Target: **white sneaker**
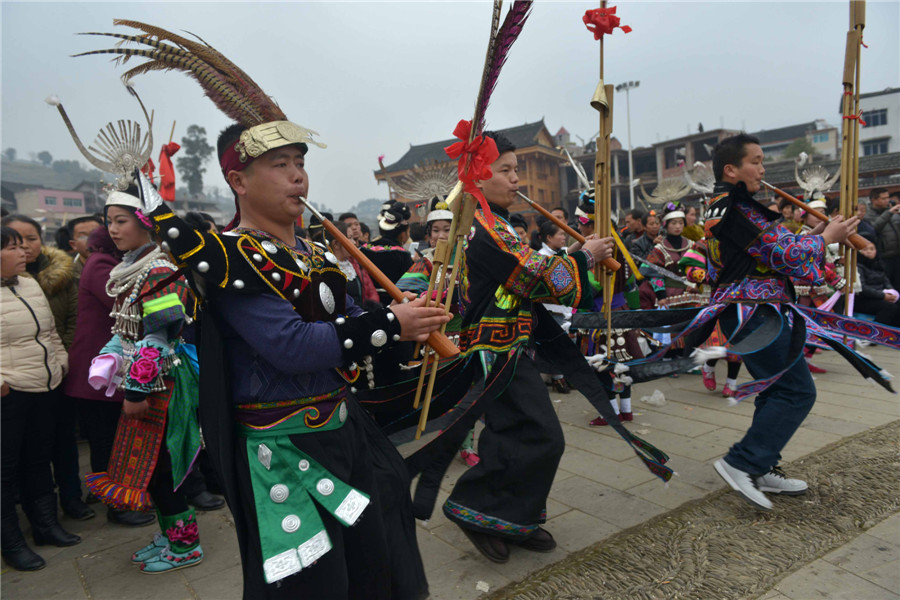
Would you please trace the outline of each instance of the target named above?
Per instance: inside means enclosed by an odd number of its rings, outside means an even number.
[[[804,494],[808,488],[807,482],[797,479],[787,478],[782,470],[774,466],[770,472],[762,476],[756,478],[756,484],[759,490],[764,492],[788,495],[797,495]]]
[[[758,508],[765,510],[771,510],[773,506],[772,502],[758,489],[756,484],[750,474],[735,468],[731,466],[722,459],[718,459],[714,464],[714,466],[719,475],[736,491],[742,495],[746,500]]]

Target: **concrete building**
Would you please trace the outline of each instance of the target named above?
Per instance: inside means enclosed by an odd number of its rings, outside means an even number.
[[[860,156],[867,156],[890,153],[900,152],[900,88],[895,87],[876,92],[865,93],[860,95],[860,107],[863,112],[863,118],[865,125],[860,128]]]
[[[43,188],[37,185],[19,184],[3,182],[4,194],[4,204],[8,210],[31,217],[41,223],[44,229],[44,242],[52,240],[56,230],[63,226],[71,219],[88,215],[85,209],[85,196],[83,192]],[[7,192],[14,198],[15,204],[14,210],[8,205]]]

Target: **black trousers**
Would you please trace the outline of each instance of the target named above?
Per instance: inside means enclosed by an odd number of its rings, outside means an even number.
[[[511,538],[527,537],[533,534],[537,525],[545,522],[546,501],[565,447],[564,435],[546,388],[532,359],[523,354],[518,360],[514,377],[504,393],[490,405],[484,416],[485,426],[479,437],[479,464],[466,471],[458,480],[445,508],[445,515],[462,526]],[[469,518],[462,517],[447,509],[454,504],[468,509]],[[473,512],[489,519],[475,520]]]
[[[92,472],[102,472],[107,470],[122,407],[122,402],[101,401],[78,398],[77,402],[82,431],[88,442],[90,450],[90,463]]]
[[[245,546],[242,550],[244,577],[244,598],[248,600],[312,598],[319,600],[357,599],[366,600],[423,598],[428,594],[423,564],[419,554],[409,492],[410,482],[402,458],[371,418],[355,401],[349,401],[349,417],[341,429],[290,436],[291,442],[344,482],[370,495],[371,501],[358,522],[352,527],[344,527],[323,508],[317,508],[334,547],[312,566],[272,584],[265,584],[257,520],[245,442],[240,437],[234,449],[241,506],[230,508],[241,511],[245,530]]]
[[[173,516],[187,511],[189,507],[184,494],[174,491],[171,460],[164,440],[160,445],[156,466],[148,486],[148,491],[159,513],[166,516]]]
[[[16,515],[15,491],[18,485],[23,506],[27,506],[36,499],[53,493],[53,482],[50,465],[52,452],[55,421],[54,408],[58,391],[31,393],[12,390],[2,400],[2,407],[0,411],[2,456],[0,456],[0,507],[4,521]]]
[[[81,499],[82,494],[81,480],[79,473],[79,461],[76,437],[77,411],[77,404],[76,400],[59,391],[55,396],[53,410],[55,414],[55,422],[52,455],[53,473],[61,500]]]

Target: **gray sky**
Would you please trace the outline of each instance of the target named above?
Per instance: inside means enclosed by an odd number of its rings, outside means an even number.
[[[55,110],[43,102],[49,94],[59,95],[83,141],[88,144],[107,121],[141,115],[117,78],[124,71],[101,56],[68,58],[77,52],[112,47],[112,38],[76,36],[77,31],[132,32],[112,25],[112,18],[128,18],[199,35],[252,76],[277,101],[291,120],[319,132],[328,150],[311,149],[307,158],[311,179],[310,199],[341,210],[369,197],[386,197],[386,187],[375,184],[372,174],[381,153],[389,165],[413,145],[449,138],[459,118],[471,119],[484,58],[491,11],[489,2],[348,2],[240,3],[206,2],[80,3],[2,2],[2,102],[0,146],[17,148],[20,158],[46,149],[57,159],[81,159]],[[627,35],[618,30],[606,39],[606,83],[640,80],[640,87],[631,94],[632,137],[635,147],[686,134],[689,127],[769,129],[822,118],[838,126],[848,2],[648,2],[618,1],[618,15],[635,30]],[[508,127],[544,118],[552,134],[562,125],[586,139],[598,131],[597,114],[588,104],[598,77],[598,46],[580,20],[585,10],[599,3],[538,1],[505,67],[487,115],[489,128]],[[177,120],[176,141],[193,122],[205,127],[212,140],[228,121],[184,74],[156,72],[133,80],[147,107],[155,109],[156,150],[168,137],[173,120]],[[900,3],[869,1],[862,59],[862,91],[873,91],[900,84]],[[625,97],[617,93],[613,133],[626,145]],[[210,163],[204,183],[225,188],[216,166]]]

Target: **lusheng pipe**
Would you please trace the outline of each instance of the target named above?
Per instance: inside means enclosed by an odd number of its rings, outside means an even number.
[[[332,223],[323,217],[321,213],[313,207],[301,195],[300,199],[313,215],[319,219],[326,231],[342,244],[348,252],[368,273],[379,287],[383,288],[395,301],[402,303],[409,301],[397,286],[382,272],[376,266],[368,257]],[[448,337],[435,330],[429,336],[427,343],[440,356],[444,358],[452,357],[459,354],[459,350]]]
[[[526,196],[521,192],[517,192],[519,196],[527,202],[541,214],[563,230],[581,244],[585,244],[586,240],[583,236],[563,221]],[[607,269],[611,271],[616,271],[621,267],[620,263],[612,258],[608,258],[603,260],[601,264]]]
[[[778,188],[764,181],[761,183],[785,200],[804,210],[818,219],[826,223],[830,222],[830,219],[823,213],[815,209],[809,207],[809,205]],[[850,246],[857,250],[861,250],[870,245],[870,242],[858,234],[854,233],[848,237],[847,242]]]

